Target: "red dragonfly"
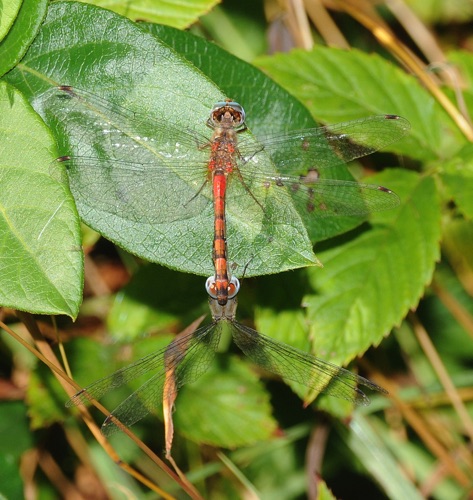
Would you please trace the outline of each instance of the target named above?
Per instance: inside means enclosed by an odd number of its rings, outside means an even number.
[[[228,237],[233,264],[252,262],[246,276],[271,273],[315,263],[310,255],[301,263],[294,258],[298,242],[308,235],[298,228],[303,223],[307,228],[323,217],[365,215],[374,211],[390,209],[398,205],[399,197],[385,187],[328,177],[331,169],[380,149],[404,136],[410,128],[408,121],[396,115],[373,116],[335,125],[292,131],[255,140],[246,134],[245,113],[241,105],[232,101],[219,102],[214,106],[206,123],[214,131],[210,140],[191,129],[184,129],[170,119],[161,122],[133,112],[85,91],[63,85],[50,92],[43,104],[44,113],[67,138],[67,149],[73,153],[59,158],[67,167],[70,185],[81,215],[87,223],[114,241],[150,260],[191,272],[209,274],[208,259],[200,249],[207,240],[208,229],[213,227],[213,256],[217,301],[224,306],[228,298],[230,282],[228,276],[226,242]],[[227,194],[227,180],[236,178]]]
[[[312,355],[278,341],[236,321],[237,296],[240,286],[237,278],[231,277],[231,292],[225,305],[220,305],[215,291],[215,276],[207,278],[206,286],[212,318],[211,323],[185,335],[179,335],[165,348],[152,353],[98,381],[91,384],[76,394],[67,402],[66,407],[90,403],[91,398],[100,399],[110,391],[144,375],[148,375],[149,379],[116,408],[106,419],[102,426],[102,432],[107,436],[120,429],[116,419],[125,426],[130,426],[144,417],[151,411],[160,407],[163,401],[174,401],[181,386],[194,381],[208,370],[220,340],[223,326],[228,325],[236,344],[251,361],[264,369],[285,379],[299,383],[312,390],[347,400],[359,405],[369,405],[369,398],[359,389],[360,385],[379,392],[386,393],[383,388],[363,377],[356,375],[345,369],[317,358]]]

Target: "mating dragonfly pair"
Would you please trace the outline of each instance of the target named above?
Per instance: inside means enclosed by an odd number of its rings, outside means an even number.
[[[407,133],[410,124],[404,119],[394,115],[375,116],[327,127],[294,131],[284,135],[268,137],[258,142],[256,148],[237,142],[238,135],[246,130],[244,109],[233,101],[220,102],[213,108],[207,123],[213,130],[212,138],[196,150],[210,150],[205,166],[179,150],[178,145],[195,141],[193,134],[181,131],[176,140],[175,155],[169,153],[147,157],[146,161],[134,162],[122,156],[123,151],[143,144],[143,136],[133,137],[131,124],[120,125],[106,119],[107,107],[106,102],[89,94],[67,86],[56,89],[70,100],[74,112],[98,110],[105,124],[100,126],[118,152],[118,157],[65,156],[58,159],[67,165],[72,192],[111,214],[122,215],[124,211],[132,218],[146,217],[148,222],[159,224],[193,217],[213,200],[213,218],[214,234],[212,251],[215,273],[206,283],[212,317],[212,323],[184,336],[179,336],[163,350],[151,354],[80,391],[69,401],[69,405],[85,403],[92,398],[98,399],[109,391],[146,373],[155,373],[149,380],[120,405],[105,421],[103,429],[107,434],[116,429],[116,419],[126,426],[133,424],[166,399],[174,397],[179,387],[194,380],[207,370],[219,341],[223,324],[229,324],[235,343],[256,364],[286,379],[300,383],[316,392],[322,392],[361,404],[369,404],[368,399],[357,385],[384,392],[382,388],[364,378],[273,339],[237,322],[235,316],[239,283],[237,277],[230,278],[227,264],[226,191],[228,177],[234,177],[239,183],[238,200],[244,197],[259,209],[267,226],[274,224],[270,207],[275,200],[284,201],[294,206],[304,220],[337,215],[362,215],[378,210],[393,208],[399,203],[398,197],[390,190],[381,186],[320,177],[323,171],[375,151],[395,141]],[[163,207],[157,206],[150,213],[150,199],[155,183],[163,183],[171,189]],[[175,194],[170,181],[177,172],[189,195]],[[266,169],[267,157],[278,167],[278,174]],[[158,136],[163,133],[162,124],[156,127]],[[274,191],[279,193],[277,199],[271,196]],[[117,115],[116,108],[108,114]]]

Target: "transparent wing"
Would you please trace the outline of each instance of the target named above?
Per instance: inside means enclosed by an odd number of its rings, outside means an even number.
[[[272,197],[278,198],[282,204],[292,202],[305,223],[309,224],[314,218],[363,215],[396,207],[399,203],[399,197],[390,190],[381,186],[331,178],[335,173],[330,171],[349,161],[372,153],[398,140],[409,132],[410,126],[409,122],[403,118],[392,115],[370,116],[359,120],[322,127],[289,132],[287,134],[267,137],[260,140],[260,148],[255,153],[254,144],[248,145],[242,140],[239,147],[241,158],[241,177],[261,206],[265,207]],[[275,169],[271,162],[276,166],[277,173],[267,174]]]
[[[207,139],[168,123],[156,122],[83,90],[64,87],[47,92],[42,101],[42,111],[47,120],[58,130],[66,142],[62,147],[69,155],[60,158],[68,170],[70,185],[74,196],[86,205],[138,222],[163,223],[190,218],[202,211],[210,202],[211,189],[202,189],[207,179],[207,166],[208,150],[197,146],[208,143]]]
[[[208,138],[178,126],[171,121],[154,120],[82,90],[64,86],[47,92],[41,103],[42,113],[69,139],[64,148],[71,156],[61,158],[67,167],[73,194],[86,205],[137,222],[156,224],[172,222],[195,217],[211,205],[211,194],[207,166],[209,149],[201,146],[208,143]],[[321,127],[288,132],[261,138],[257,141],[245,139],[245,133],[239,134],[239,170],[234,176],[243,180],[245,191],[234,194],[229,190],[229,203],[250,196],[245,205],[255,202],[266,212],[267,205],[292,203],[307,225],[315,218],[342,215],[363,215],[397,206],[400,200],[392,191],[379,186],[332,178],[335,174],[330,169],[383,148],[407,134],[410,126],[408,121],[395,115],[382,115]],[[206,117],[191,117],[202,125]],[[269,225],[272,215],[267,213]]]
[[[328,217],[365,215],[394,208],[400,204],[399,197],[391,190],[382,186],[352,181],[333,179],[321,179],[317,171],[308,172],[305,176],[274,175],[270,177],[246,171],[243,177],[245,184],[263,209],[270,203],[292,203],[299,214],[307,225],[315,219]],[[232,194],[229,188],[228,200],[229,206],[232,202]]]
[[[313,128],[290,131],[283,134],[257,138],[261,148],[255,150],[253,144],[247,144],[242,140],[239,148],[244,161],[248,161],[253,157],[257,162],[257,157],[263,152],[269,155],[274,163],[279,167],[279,172],[285,174],[303,174],[313,169],[320,169],[332,168],[370,154],[384,148],[400,139],[410,131],[410,123],[405,119],[396,115],[376,115],[347,122]]]
[[[89,404],[91,399],[99,399],[112,390],[130,382],[144,375],[148,375],[156,371],[141,387],[134,392],[110,414],[119,419],[125,426],[131,426],[153,410],[159,408],[163,400],[163,389],[166,375],[172,373],[174,384],[165,386],[175,391],[184,384],[193,382],[207,370],[214,356],[221,334],[221,327],[217,324],[213,323],[186,335],[178,336],[165,348],[151,354],[91,384],[76,394],[65,405],[69,407],[76,405]],[[105,421],[102,427],[102,432],[107,436],[120,429],[109,416]]]
[[[65,157],[60,160],[67,168],[70,187],[75,198],[82,201],[86,205],[102,211],[110,213],[134,222],[156,224],[173,222],[198,216],[212,203],[210,185],[207,181],[206,164],[188,166],[184,162],[174,163],[147,159],[139,162],[121,160],[108,156],[101,159],[82,157]],[[130,148],[122,143],[122,151]]]
[[[314,391],[321,392],[362,405],[368,405],[370,402],[366,395],[357,387],[361,385],[373,390],[386,393],[384,389],[370,381],[333,364],[329,363],[281,342],[275,340],[237,322],[232,322],[232,334],[236,344],[253,362],[261,367],[286,379],[294,381],[303,385]]]

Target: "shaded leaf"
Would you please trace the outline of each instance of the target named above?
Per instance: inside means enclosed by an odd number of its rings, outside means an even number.
[[[468,144],[459,151],[451,161],[444,163],[440,166],[440,178],[447,189],[448,196],[457,204],[460,211],[464,213],[467,218],[473,218],[473,186],[473,144]]]
[[[423,497],[415,485],[410,481],[405,473],[400,468],[390,450],[383,441],[382,436],[376,428],[361,414],[356,414],[350,424],[350,432],[342,431],[349,446],[355,455],[361,462],[373,475],[383,487],[383,490],[389,498],[393,499],[402,500],[406,498],[419,500]]]
[[[26,414],[27,409],[22,401],[3,401],[0,405],[0,456],[5,457],[9,456],[15,460],[19,460],[22,454],[33,445]],[[0,478],[0,485],[5,483]]]
[[[24,484],[20,472],[21,471],[19,459],[18,459],[10,452],[0,454],[0,495],[2,499],[17,498],[22,498],[24,494]]]
[[[28,416],[30,420],[30,425],[33,430],[41,429],[50,426],[55,423],[62,422],[65,414],[64,403],[66,399],[66,395],[56,378],[52,374],[44,365],[40,364],[37,371],[31,373],[26,395],[26,400],[28,407]]]
[[[175,427],[184,435],[197,442],[227,447],[245,446],[270,437],[276,429],[276,423],[271,415],[271,407],[268,393],[248,365],[234,357],[212,363],[210,369],[191,386],[183,386],[177,400],[174,416]]]
[[[133,276],[129,284],[119,291],[117,295],[107,318],[107,322],[110,338],[119,342],[128,342],[140,337],[162,331],[163,329],[174,330],[180,324],[186,324],[194,319],[198,314],[209,310],[201,308],[205,293],[203,280],[199,277],[191,277],[151,264],[141,267]],[[185,298],[182,297],[182,290],[186,291]]]
[[[473,248],[473,221],[469,220],[455,219],[448,219],[444,221],[443,234],[444,232],[443,248],[450,264],[453,268],[464,287],[471,294],[473,294],[473,254],[470,249]]]

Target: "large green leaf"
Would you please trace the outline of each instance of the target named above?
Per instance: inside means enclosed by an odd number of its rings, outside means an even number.
[[[0,304],[6,306],[37,313],[54,314],[66,314],[75,318],[82,298],[83,264],[80,248],[80,226],[71,195],[63,180],[51,176],[51,163],[57,155],[52,137],[42,121],[21,95],[4,82],[0,82],[0,134],[3,138],[0,144],[0,236]]]
[[[92,227],[136,254],[176,269],[207,275],[214,273],[210,247],[213,235],[213,213],[209,190],[198,191],[205,179],[205,169],[191,172],[188,157],[193,154],[203,167],[209,153],[196,146],[196,137],[209,137],[204,120],[212,103],[224,95],[188,61],[212,46],[187,35],[176,44],[189,58],[183,59],[157,39],[145,34],[130,22],[111,13],[84,5],[67,3],[54,5],[40,35],[23,63],[8,77],[33,99],[34,104],[58,135],[62,154],[83,156],[69,165],[73,191],[82,217]],[[297,204],[287,190],[266,185],[276,170],[270,159],[262,154],[251,164],[245,163],[244,184],[234,181],[229,188],[227,210],[229,256],[235,274],[255,275],[273,273],[317,263],[301,217],[306,212],[311,239],[325,238],[360,223],[360,218],[347,217],[325,222],[307,213],[308,201]],[[238,88],[235,82],[244,79],[258,83],[257,89],[245,99],[254,115],[247,122],[257,133],[281,132],[307,125],[310,119],[297,103],[259,72],[222,51],[213,51],[201,66],[208,69],[209,76],[227,72],[233,75],[232,85],[225,86],[225,94]],[[366,124],[375,144],[384,145],[407,131],[403,121],[381,119],[371,125],[361,122],[362,130],[353,130],[365,141]],[[328,162],[328,156],[339,167],[340,161],[323,145],[320,158],[308,157],[302,165],[283,162],[285,173],[296,174],[295,166],[302,168]],[[284,152],[291,159],[302,150],[298,133],[289,149],[280,139],[270,152],[273,159]],[[55,91],[41,92],[47,88],[46,82],[66,83],[88,90],[69,94]],[[346,185],[338,184],[343,193],[331,187],[330,203],[335,205],[347,195]],[[344,167],[330,169],[321,177],[350,179]],[[366,190],[370,197],[389,198],[384,190]],[[245,132],[246,151],[251,151],[252,138]],[[320,216],[328,205],[325,201],[316,204]],[[110,186],[110,178],[120,179],[120,187]],[[68,32],[68,36],[53,37],[58,29]],[[334,132],[344,137],[352,126]],[[179,148],[178,161],[165,159],[176,154],[176,144]],[[359,197],[358,189],[349,189],[349,195]],[[66,63],[57,66],[58,53]],[[104,24],[102,33],[95,30],[99,23]],[[262,149],[255,144],[253,152]],[[263,183],[261,171],[267,176]]]
[[[412,128],[409,137],[399,143],[394,143],[388,148],[392,151],[407,154],[420,160],[429,160],[448,157],[451,153],[456,151],[466,141],[446,112],[438,103],[416,80],[377,55],[370,55],[354,50],[349,51],[332,49],[317,46],[311,51],[297,51],[260,59],[256,62],[285,88],[307,105],[314,117],[325,122],[344,120],[369,114],[389,113],[402,115],[410,121]]]
[[[21,4],[20,10],[15,20],[13,25],[6,36],[0,43],[0,75],[4,74],[15,66],[21,60],[37,33],[46,13],[48,3],[47,0],[24,0]],[[0,23],[3,19],[2,12],[0,12]],[[15,2],[7,1],[6,6]]]
[[[186,146],[203,162],[208,152],[195,148],[195,137],[206,136],[205,118],[212,103],[224,96],[188,61],[198,52],[184,44],[193,42],[202,54],[203,42],[187,35],[187,40],[180,39],[180,48],[190,54],[189,59],[182,59],[165,45],[141,31],[133,24],[108,12],[77,4],[55,4],[43,30],[23,63],[9,78],[26,93],[33,91],[34,104],[58,134],[62,153],[90,156],[99,155],[117,159],[116,143],[121,145],[118,162],[142,161],[143,180],[136,180],[140,168],[129,168],[129,183],[118,191],[104,188],[109,177],[96,178],[96,172],[110,160],[78,165],[74,171],[80,186],[75,192],[80,213],[87,223],[134,253],[177,269],[208,275],[214,271],[210,250],[213,230],[213,210],[209,199],[196,194],[205,177],[204,171],[190,181],[182,164],[186,158]],[[275,272],[316,263],[304,226],[287,193],[281,189],[272,189],[248,175],[245,179],[246,188],[236,180],[230,185],[227,209],[229,256],[238,274],[245,268],[248,276]],[[213,52],[205,61],[213,77],[217,66],[222,74],[233,69],[233,83],[225,86],[225,92],[236,90],[236,67],[239,77],[261,83],[261,91],[243,96],[254,116],[247,121],[258,132],[279,132],[309,124],[309,117],[296,102],[256,70],[221,51]],[[87,92],[80,93],[81,98],[69,101],[53,91],[43,94],[45,80],[70,83],[107,97],[107,103]],[[152,179],[145,167],[174,148],[177,140],[182,150],[182,161],[169,164],[168,175],[154,173]],[[359,219],[320,223],[313,218],[312,238],[326,237],[359,223]],[[189,207],[181,220],[170,220],[169,213],[177,213],[177,205]],[[107,40],[92,27],[87,16],[93,17],[95,28],[101,21],[107,31]],[[59,28],[70,31],[70,36],[55,39],[52,35]],[[103,121],[115,128],[107,135],[104,130]],[[59,53],[68,64],[55,65]],[[126,213],[131,204],[140,208],[132,214]],[[247,187],[260,203],[259,207],[248,194]],[[88,50],[89,44],[95,48],[95,59]],[[175,111],[193,109],[192,115]],[[178,135],[178,129],[193,132]],[[106,210],[104,203],[117,208]],[[252,139],[246,137],[247,150]],[[162,201],[155,207],[154,197]],[[329,174],[337,177],[337,168]],[[127,143],[131,133],[136,138]],[[137,68],[130,75],[129,67]],[[279,94],[270,95],[275,88]],[[154,142],[160,149],[152,149]]]
[[[433,179],[413,173],[391,170],[378,177],[395,188],[402,200],[401,207],[392,213],[378,214],[372,219],[373,229],[320,252],[325,268],[316,272],[309,271],[314,292],[306,298],[307,312],[311,325],[314,354],[336,363],[345,363],[373,344],[378,344],[394,325],[398,324],[409,310],[417,305],[426,285],[430,282],[436,262],[439,258],[440,224],[440,206]]]
[[[95,126],[99,127],[106,105],[94,98],[87,102],[93,107],[89,114],[70,109],[65,102],[62,108],[52,93],[44,93],[52,83],[67,83],[107,97],[109,119],[121,123],[124,115],[138,117],[137,128],[142,138],[154,133],[159,147],[167,148],[176,143],[175,131],[182,128],[181,137],[187,137],[186,147],[207,157],[207,153],[196,148],[195,137],[209,136],[205,122],[212,105],[225,95],[193,66],[151,35],[145,33],[132,23],[112,13],[82,4],[58,3],[53,6],[40,34],[22,63],[8,78],[29,96],[58,134],[62,154],[86,154],[94,147],[103,152],[114,148],[108,136],[95,137]],[[86,199],[89,191],[93,192],[94,181],[82,191],[85,196],[76,198],[80,214],[89,225],[132,252],[172,268],[205,275],[213,274],[211,247],[213,236],[213,205],[201,195],[196,209],[182,220],[158,224],[155,219],[162,212],[173,210],[173,202],[193,199],[199,188],[186,183],[178,173],[179,164],[174,164],[176,170],[152,185],[149,180],[135,183],[145,183],[149,193],[147,197],[136,195],[136,202],[142,206],[143,198],[153,209],[152,218],[141,211],[139,217],[127,213],[104,211],[101,206],[101,195]],[[266,215],[250,196],[242,184],[235,180],[229,195],[227,212],[229,256],[239,274],[245,269],[247,275],[269,273],[316,263],[306,231],[295,208],[286,202],[282,203],[261,185],[256,193],[254,186],[248,186],[256,197],[266,196],[272,222],[266,230],[261,231]],[[135,143],[126,145],[133,159],[147,162],[161,153],[142,147],[134,150]],[[95,172],[91,165],[82,173],[85,177]],[[71,120],[62,120],[69,110]],[[283,199],[287,198],[283,190],[277,189]],[[124,199],[116,193],[117,204]],[[198,183],[205,180],[204,169]],[[125,107],[116,108],[116,101]],[[59,55],[63,63],[57,64]],[[92,142],[85,141],[86,134]]]

